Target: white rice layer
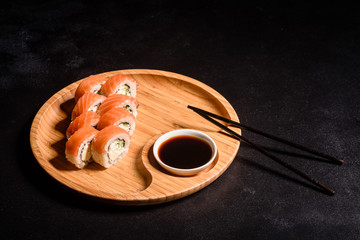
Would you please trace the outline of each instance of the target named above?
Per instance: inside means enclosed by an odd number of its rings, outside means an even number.
[[[113,136],[112,136],[110,140],[106,143],[105,148],[105,152],[106,153],[102,154],[96,151],[92,148],[91,151],[92,157],[94,161],[106,168],[108,168],[123,159],[128,152],[129,147],[130,143],[130,139],[129,139],[127,134],[117,134]],[[121,149],[115,149],[109,146],[118,139],[126,141],[125,142],[125,146]],[[116,151],[118,152],[113,152]]]
[[[125,117],[121,119],[114,124],[115,125],[116,125],[122,128],[128,132],[129,132],[130,135],[132,135],[135,129],[135,120],[134,122],[133,118],[129,117]],[[122,126],[121,123],[127,123],[130,125],[128,126]]]
[[[121,107],[125,108],[127,110],[131,113],[136,117],[137,115],[137,107],[139,107],[135,104],[134,103],[134,102],[130,100],[126,100],[122,103]],[[129,109],[126,108],[126,106],[129,106]]]
[[[88,165],[91,161],[92,163],[91,154],[91,140],[93,139],[89,138],[91,139],[87,139],[80,145],[77,156],[75,156],[70,153],[66,150],[65,152],[67,160],[75,165],[76,167],[81,169]]]

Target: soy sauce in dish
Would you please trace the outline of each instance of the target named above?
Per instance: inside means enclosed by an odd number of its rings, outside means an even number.
[[[171,167],[183,169],[190,169],[199,167],[207,163],[211,159],[212,153],[212,149],[210,145],[205,141],[197,137],[189,136],[177,136],[167,140],[160,145],[158,153],[160,158],[162,162]]]

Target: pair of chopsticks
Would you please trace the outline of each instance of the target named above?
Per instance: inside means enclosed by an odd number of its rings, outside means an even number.
[[[328,195],[334,195],[335,191],[332,189],[322,184],[310,176],[274,155],[269,152],[263,148],[253,143],[224,125],[214,119],[215,118],[230,124],[230,126],[241,128],[256,133],[274,140],[305,151],[324,158],[335,162],[340,165],[343,163],[343,160],[331,156],[326,154],[300,145],[289,141],[255,129],[246,125],[237,122],[223,117],[207,111],[194,107],[189,105],[188,107],[207,120],[211,122],[224,130],[229,133],[234,137],[241,141],[246,143],[278,163],[302,177],[307,180],[324,190]]]

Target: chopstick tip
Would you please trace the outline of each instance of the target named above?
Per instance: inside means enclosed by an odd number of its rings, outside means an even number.
[[[338,165],[342,165],[344,162],[344,160],[342,159],[337,158],[333,158],[331,159],[335,160]]]

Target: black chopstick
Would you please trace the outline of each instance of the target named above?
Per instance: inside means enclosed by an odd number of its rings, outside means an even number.
[[[318,181],[312,177],[306,174],[300,170],[285,162],[279,158],[272,154],[267,151],[261,147],[253,143],[237,133],[210,117],[205,113],[206,111],[190,106],[187,107],[191,109],[194,111],[204,118],[221,128],[229,133],[235,137],[239,140],[244,142],[248,144],[265,155],[269,157],[290,170],[307,180],[323,189],[326,193],[330,195],[334,195],[335,191],[328,187],[322,184]],[[227,120],[229,119],[223,118]]]
[[[242,128],[269,138],[274,140],[288,145],[299,149],[313,154],[324,158],[335,162],[340,165],[343,163],[343,160],[329,155],[307,147],[298,144],[278,137],[253,128],[249,126],[240,123],[223,117],[207,111],[188,105],[190,106],[187,107],[195,111],[201,112],[214,118],[216,118],[225,122],[230,123],[230,127],[231,126]]]

